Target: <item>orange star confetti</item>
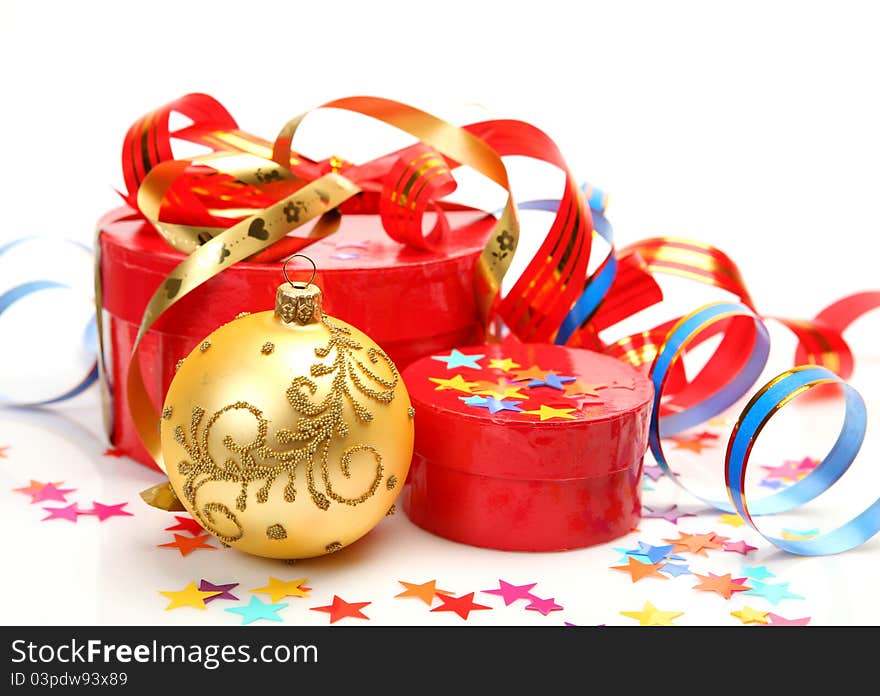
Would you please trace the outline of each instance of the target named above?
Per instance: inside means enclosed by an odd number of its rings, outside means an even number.
[[[522,394],[520,390],[526,387],[519,384],[511,384],[506,380],[502,379],[497,382],[479,381],[474,389],[473,394],[492,396],[499,400],[503,400],[507,398],[522,399],[528,399],[530,396]]]
[[[721,576],[710,573],[707,575],[694,574],[702,581],[693,587],[696,590],[710,592],[714,592],[728,600],[732,597],[734,593],[753,589],[743,583],[733,579],[730,573]]]
[[[705,549],[718,549],[722,548],[723,542],[718,539],[726,539],[723,537],[719,537],[713,533],[691,535],[683,532],[679,532],[679,539],[664,539],[664,541],[672,543],[675,545],[673,552],[685,551],[703,556],[708,556]]]
[[[332,604],[319,607],[311,607],[310,610],[324,612],[330,614],[330,623],[334,623],[344,618],[357,618],[369,620],[369,617],[362,613],[360,610],[372,603],[370,601],[349,603],[334,594]]]
[[[525,370],[515,371],[512,377],[511,376],[512,381],[519,381],[537,379],[535,380],[545,381],[547,374],[556,374],[556,371],[547,371],[541,370],[537,365],[533,365]]]
[[[578,409],[571,408],[557,408],[551,407],[545,404],[541,404],[537,410],[522,411],[522,413],[526,414],[539,416],[541,422],[554,418],[570,420],[576,419],[570,414]]]
[[[634,583],[646,577],[656,577],[665,580],[669,579],[658,571],[666,564],[662,562],[656,564],[644,563],[630,556],[628,559],[628,565],[610,567],[613,569],[629,573],[631,577],[631,581]]]
[[[470,612],[477,610],[490,610],[491,607],[479,604],[473,602],[474,592],[458,597],[453,597],[449,595],[437,595],[437,598],[441,600],[442,605],[431,609],[431,612],[451,611],[459,615],[462,619],[467,620]]]
[[[426,604],[430,606],[437,595],[451,595],[452,593],[448,591],[442,590],[436,588],[436,580],[432,580],[421,584],[410,583],[405,581],[397,581],[406,588],[404,591],[394,596],[399,598],[412,597],[419,599]]]
[[[520,364],[515,362],[509,358],[498,359],[496,358],[491,358],[488,367],[490,369],[499,369],[506,372],[510,371],[521,366]]]
[[[159,547],[168,548],[177,548],[180,552],[182,556],[186,556],[194,551],[198,549],[206,549],[215,550],[218,548],[204,542],[212,536],[209,533],[195,537],[190,537],[178,534],[174,534],[174,542],[170,542],[158,545]]]
[[[601,396],[598,392],[599,389],[607,388],[607,385],[601,384],[588,384],[577,379],[572,382],[563,385],[563,391],[565,396],[591,396],[601,400]]]
[[[472,389],[478,386],[478,382],[469,382],[464,379],[461,374],[457,374],[450,379],[438,378],[429,378],[430,381],[440,385],[435,388],[436,392],[450,389],[469,394],[473,393]]]
[[[10,449],[10,446],[0,446],[0,459],[4,459],[8,458],[6,454],[6,451]]]
[[[708,447],[703,441],[696,439],[685,437],[673,437],[669,439],[675,444],[675,449],[692,451],[699,454]]]

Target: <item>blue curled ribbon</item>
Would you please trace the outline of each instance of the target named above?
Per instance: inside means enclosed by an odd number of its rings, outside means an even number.
[[[786,539],[768,535],[757,526],[754,517],[793,510],[814,499],[833,486],[849,468],[857,456],[866,434],[867,416],[864,400],[855,389],[826,368],[812,365],[798,366],[779,375],[763,386],[751,399],[742,411],[730,437],[725,460],[725,478],[729,501],[711,500],[696,494],[671,472],[661,446],[661,437],[687,428],[720,413],[748,392],[765,366],[769,347],[768,333],[760,318],[745,305],[721,302],[701,308],[682,318],[671,330],[652,367],[650,373],[655,392],[649,435],[649,446],[659,466],[676,484],[708,505],[726,512],[736,512],[770,543],[790,553],[810,556],[840,553],[860,545],[880,531],[880,498],[861,513],[834,530],[808,539]],[[835,383],[843,389],[846,406],[845,419],[835,444],[819,465],[804,478],[783,491],[763,497],[750,506],[745,493],[745,480],[749,457],[756,439],[773,415],[797,396],[816,387]],[[737,374],[713,396],[689,409],[660,418],[659,413],[663,387],[670,370],[691,341],[712,323],[735,316],[753,319],[758,330],[749,359]]]
[[[70,399],[84,391],[98,379],[98,363],[97,358],[84,378],[71,388],[57,396],[44,400],[21,402],[12,400],[0,393],[0,406],[29,407],[49,405]],[[0,315],[16,302],[30,295],[43,290],[61,288],[72,289],[69,285],[51,280],[34,280],[17,285],[0,295]],[[92,317],[85,329],[83,339],[88,351],[97,352],[97,331],[95,317]],[[14,240],[0,247],[0,256],[22,243],[35,239],[31,236]],[[66,240],[89,253],[88,247],[72,240]]]

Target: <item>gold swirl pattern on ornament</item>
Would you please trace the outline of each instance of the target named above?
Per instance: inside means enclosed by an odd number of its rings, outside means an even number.
[[[349,405],[359,421],[370,423],[373,413],[361,403],[360,396],[387,406],[392,402],[400,377],[395,365],[381,349],[373,346],[365,351],[369,366],[356,355],[364,348],[351,334],[350,329],[325,317],[321,320],[330,333],[327,345],[314,348],[317,358],[334,357],[328,362],[316,362],[310,366],[310,376],[295,377],[285,394],[291,407],[301,415],[294,430],[280,429],[275,436],[280,445],[299,444],[291,449],[276,449],[267,444],[268,422],[261,409],[244,401],[235,402],[218,410],[205,421],[205,410],[197,405],[192,411],[188,432],[179,423],[174,430],[174,439],[186,452],[190,459],[178,462],[178,472],[186,477],[181,491],[201,524],[224,542],[230,543],[242,539],[243,529],[234,512],[219,502],[198,503],[198,492],[206,483],[222,481],[239,483],[241,487],[235,502],[236,511],[247,509],[250,483],[263,482],[255,495],[257,504],[267,502],[271,488],[279,476],[287,476],[283,496],[286,503],[296,500],[296,469],[301,464],[305,467],[306,485],[313,503],[322,510],[328,510],[332,501],[352,506],[363,503],[375,494],[383,478],[382,456],[374,447],[361,443],[349,446],[341,456],[339,466],[344,478],[352,478],[352,457],[359,452],[369,452],[375,461],[375,476],[359,496],[346,497],[333,490],[330,477],[329,450],[333,438],[345,438],[350,431],[345,416],[345,404]],[[222,416],[233,411],[248,412],[256,422],[255,438],[244,444],[237,442],[229,435],[224,436],[222,442],[228,453],[222,464],[216,462],[210,451],[209,443],[212,430]],[[312,401],[318,387],[313,378],[333,375],[329,393],[319,402]],[[236,530],[230,532],[219,529],[215,514],[225,517],[224,529],[230,522]],[[317,489],[315,462],[320,462],[320,477],[324,490]],[[389,376],[378,374],[372,367],[384,362]]]

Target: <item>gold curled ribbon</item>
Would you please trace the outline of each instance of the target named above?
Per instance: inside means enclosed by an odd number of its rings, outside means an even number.
[[[162,456],[157,424],[159,420],[158,412],[147,393],[139,363],[139,351],[142,338],[159,317],[181,298],[226,268],[268,247],[298,227],[334,208],[361,191],[352,181],[338,174],[328,173],[260,212],[235,224],[198,247],[172,271],[155,292],[147,305],[134,344],[127,378],[128,404],[132,420],[147,451],[162,471],[167,473]]]

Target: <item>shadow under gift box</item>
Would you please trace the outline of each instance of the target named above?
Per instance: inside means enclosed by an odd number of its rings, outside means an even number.
[[[463,366],[452,369],[430,356],[414,362],[402,373],[415,410],[415,452],[407,483],[401,495],[404,512],[417,525],[440,536],[475,546],[514,551],[553,551],[587,547],[626,535],[637,525],[641,512],[641,484],[653,393],[652,383],[635,369],[615,359],[586,350],[541,344],[502,344],[462,347],[459,352],[473,356],[481,369]],[[466,387],[481,382],[508,381],[534,366],[555,375],[574,392],[584,385],[588,394],[568,396],[563,389],[545,385],[528,387],[532,379],[510,382],[525,398],[496,399],[520,410],[497,410],[478,406],[488,385]],[[491,360],[509,358],[521,367],[506,370],[488,368]],[[460,375],[456,389],[430,379],[451,380]],[[558,415],[540,414],[542,403]]]
[[[416,358],[477,340],[480,334],[473,289],[475,265],[496,219],[481,210],[459,210],[446,212],[451,229],[431,252],[396,243],[384,231],[378,214],[342,214],[338,231],[307,246],[303,251],[318,266],[314,283],[322,288],[324,312],[360,328],[383,348],[401,370]],[[105,322],[105,358],[112,387],[113,444],[135,460],[156,468],[140,441],[128,411],[126,379],[134,342],[150,296],[186,256],[170,247],[150,225],[126,207],[112,211],[99,220],[102,294]],[[186,295],[160,317],[143,339],[140,352],[142,373],[148,393],[155,404],[161,404],[179,362],[211,332],[240,313],[272,310],[277,288],[283,279],[281,262],[257,264],[240,261]],[[296,260],[287,269],[292,280],[305,280],[312,269],[304,260]]]

